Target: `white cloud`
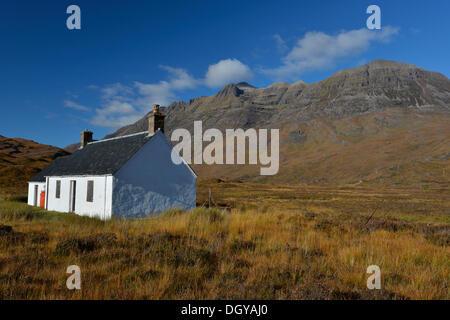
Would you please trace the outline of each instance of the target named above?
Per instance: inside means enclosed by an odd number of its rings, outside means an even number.
[[[129,103],[116,100],[112,100],[105,104],[103,108],[96,109],[96,114],[92,120],[91,123],[95,125],[106,127],[112,127],[114,128],[130,124],[138,120],[142,115]]]
[[[196,87],[200,84],[200,81],[195,79],[187,73],[187,71],[183,69],[179,68],[175,68],[168,66],[161,66],[159,67],[169,72],[170,76],[170,80],[169,83],[172,90],[177,90],[192,89]]]
[[[236,59],[225,59],[227,60],[222,60],[215,64],[209,66],[207,73],[206,72],[205,84],[210,87],[220,87],[225,85],[231,82],[235,82],[246,81],[252,79],[253,75],[249,67]]]
[[[125,86],[119,83],[115,83],[115,84],[110,85],[101,89],[102,94],[102,98],[106,100],[114,98],[114,99],[119,100],[126,100],[130,99],[126,96],[128,95],[132,95],[133,93],[133,89],[127,86]]]
[[[133,123],[140,119],[143,116],[141,115],[134,114],[130,115],[119,115],[109,114],[99,113],[92,119],[91,124],[96,125],[102,127],[115,128],[119,128]]]
[[[219,86],[232,82],[242,81],[250,79],[252,76],[250,69],[239,61],[235,59],[227,59],[210,66],[206,75],[206,79],[197,79],[190,75],[186,70],[163,65],[159,67],[168,72],[168,79],[153,83],[143,83],[136,80],[132,86],[126,86],[120,83],[116,83],[102,88],[98,88],[94,86],[89,87],[100,90],[103,103],[102,108],[95,109],[95,115],[91,121],[92,124],[99,126],[115,128],[133,123],[139,119],[145,114],[152,109],[153,104],[168,105],[176,99],[179,91],[197,88],[202,85],[207,85],[212,87]]]
[[[64,100],[64,105],[65,107],[81,111],[89,111],[89,108],[85,106],[79,104],[73,101],[69,100]]]
[[[132,105],[128,103],[114,100],[115,101],[112,101],[108,104],[102,109],[97,109],[104,113],[111,114],[109,113],[124,114],[128,114],[136,112],[136,111]]]
[[[157,83],[147,84],[139,82],[134,83],[141,97],[136,102],[144,107],[150,108],[153,104],[168,105],[176,98],[176,91],[180,91],[197,87],[201,82],[191,76],[183,69],[166,66],[159,66],[163,69],[169,72],[169,81],[161,81]]]
[[[325,69],[334,66],[339,59],[346,57],[356,56],[367,50],[370,46],[372,42],[387,42],[391,40],[394,35],[398,33],[398,29],[387,26],[380,31],[369,30],[364,28],[359,30],[343,31],[335,35],[329,35],[322,32],[309,32],[305,34],[282,60],[282,65],[273,69],[266,69],[262,70],[265,74],[273,76],[279,79],[292,79],[303,73],[311,71]]]
[[[157,103],[163,105],[169,104],[175,97],[175,94],[168,81],[162,81],[155,84],[146,84],[139,82],[135,82],[136,87],[141,96],[138,100],[140,101],[140,104],[151,106],[152,104]]]
[[[275,34],[274,36],[273,34],[273,39],[275,40],[278,51],[283,52],[287,50],[288,50],[288,46],[287,46],[285,41],[279,34]]]
[[[176,92],[181,90],[192,89],[198,86],[201,82],[191,76],[183,69],[175,68],[168,66],[159,66],[169,73],[169,79],[154,83],[149,84],[138,82],[134,82],[134,87],[130,87],[117,83],[101,89],[104,104],[102,108],[96,109],[96,114],[91,122],[95,125],[115,128],[133,123],[139,119],[151,109],[153,104],[168,105],[176,98]]]

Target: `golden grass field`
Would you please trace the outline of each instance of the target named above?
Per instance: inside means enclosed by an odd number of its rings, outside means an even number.
[[[113,220],[105,222],[75,215],[51,212],[28,206],[17,196],[11,201],[0,201],[0,299],[363,299],[450,299],[449,287],[450,271],[450,195],[447,189],[383,189],[356,187],[307,187],[210,181],[199,183],[198,198],[199,208],[191,212],[172,210],[159,217],[140,220]],[[81,290],[70,291],[66,287],[66,267],[76,264],[81,268]],[[381,269],[382,290],[368,290],[366,269],[370,265],[378,265]],[[213,190],[214,202],[231,210],[204,208],[210,186]]]

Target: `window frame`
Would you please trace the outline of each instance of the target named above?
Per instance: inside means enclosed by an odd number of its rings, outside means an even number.
[[[60,199],[61,197],[61,180],[56,180],[55,196],[56,199]]]
[[[94,180],[87,180],[86,195],[86,202],[91,202],[92,204],[94,197]]]

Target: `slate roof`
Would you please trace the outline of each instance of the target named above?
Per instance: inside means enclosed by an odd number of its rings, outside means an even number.
[[[29,181],[31,182],[45,182],[45,176],[52,176],[81,175],[98,175],[113,174],[117,171],[151,138],[147,131],[136,134],[93,142],[88,144],[83,148],[68,156],[58,158],[50,164]]]

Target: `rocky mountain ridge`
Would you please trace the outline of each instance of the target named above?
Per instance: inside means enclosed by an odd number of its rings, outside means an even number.
[[[383,60],[375,60],[365,65],[340,71],[321,81],[308,84],[303,81],[293,83],[277,82],[265,88],[255,88],[247,83],[229,84],[219,91],[216,95],[192,99],[188,102],[175,102],[161,109],[166,115],[166,134],[170,140],[172,130],[184,127],[192,132],[194,120],[202,120],[204,128],[216,128],[223,130],[230,128],[279,128],[281,133],[280,148],[281,162],[279,175],[268,180],[293,183],[355,183],[367,181],[379,183],[426,183],[431,180],[440,183],[448,183],[448,177],[442,174],[450,164],[444,155],[450,152],[450,86],[450,81],[445,75],[425,70],[412,64]],[[254,169],[244,166],[195,166],[201,177],[216,177],[247,180],[265,181],[267,177],[259,177]],[[107,138],[130,134],[147,130],[148,124],[145,116],[139,121],[119,129]],[[411,168],[411,174],[401,175],[399,170],[393,173],[391,169],[400,163],[404,169]],[[435,180],[423,178],[431,172],[419,172],[427,167],[438,176]],[[371,163],[375,151],[382,154],[378,163]],[[423,164],[421,170],[418,162]]]
[[[215,95],[193,99],[187,103],[183,101],[171,103],[167,108],[162,108],[167,115],[166,127],[169,135],[174,128],[191,128],[194,119],[201,119],[207,127],[226,128],[245,128],[265,126],[282,121],[304,122],[319,117],[334,119],[369,113],[392,107],[411,108],[419,110],[435,110],[450,112],[450,80],[440,73],[427,71],[411,64],[382,60],[375,60],[367,64],[356,68],[339,71],[326,79],[315,83],[307,84],[303,81],[292,83],[277,82],[266,88],[256,88],[246,83],[228,84]],[[146,130],[146,116],[142,120],[119,129],[108,137],[124,135]]]

